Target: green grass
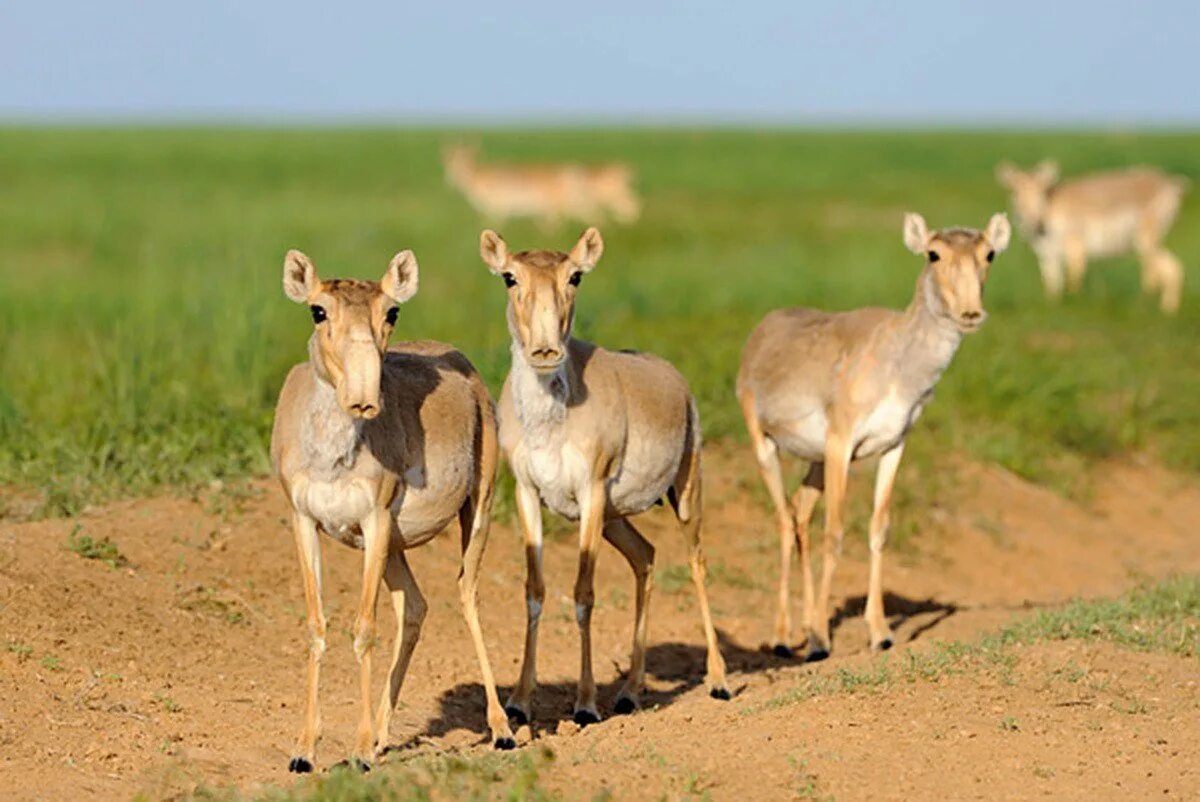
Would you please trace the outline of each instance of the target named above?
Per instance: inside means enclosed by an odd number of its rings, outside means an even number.
[[[114,569],[128,565],[128,559],[120,553],[118,546],[107,537],[97,540],[86,534],[81,534],[83,527],[77,524],[68,535],[66,545],[67,549],[84,559],[100,561]]]
[[[1014,647],[1063,640],[1102,640],[1135,650],[1163,653],[1188,658],[1200,658],[1200,576],[1180,576],[1138,588],[1116,599],[1074,600],[1063,607],[1020,618],[996,632],[972,642],[941,641],[924,650],[910,649],[900,659],[884,654],[862,669],[839,667],[833,671],[808,673],[784,693],[743,709],[743,716],[788,706],[813,698],[841,693],[873,692],[886,689],[898,682],[936,681],[946,676],[973,670],[991,672],[1004,684],[1012,684],[1010,673],[1019,659]],[[1085,673],[1073,665],[1055,672],[1069,682],[1078,682]],[[1015,721],[1001,724],[1001,729],[1019,730]]]
[[[280,292],[281,257],[289,246],[309,252],[323,275],[379,276],[395,251],[413,247],[423,268],[420,294],[401,311],[398,337],[434,337],[460,345],[497,389],[508,361],[502,286],[484,268],[476,252],[480,221],[443,180],[437,154],[452,133],[404,130],[42,129],[0,129],[0,398],[0,484],[36,497],[36,514],[71,514],[90,502],[173,487],[195,488],[267,473],[267,441],[275,395],[288,367],[303,356],[309,316]],[[901,212],[919,209],[933,225],[981,225],[1008,201],[991,176],[996,161],[1059,157],[1066,172],[1146,161],[1200,179],[1200,135],[969,133],[507,130],[475,134],[489,159],[628,159],[638,171],[646,214],[634,227],[604,226],[607,254],[580,291],[578,333],[608,345],[653,350],[674,361],[693,383],[708,438],[745,438],[731,389],[742,342],[763,313],[781,305],[905,305],[920,265],[900,244]],[[1200,325],[1195,264],[1200,261],[1200,204],[1192,193],[1169,241],[1191,274],[1180,316],[1166,321],[1140,293],[1132,259],[1094,266],[1082,296],[1055,307],[1042,300],[1033,256],[1021,240],[998,260],[987,292],[991,321],[966,342],[910,442],[910,459],[919,464],[946,450],[995,461],[1024,476],[1069,492],[1097,458],[1146,450],[1177,469],[1200,471],[1200,361],[1192,359]],[[503,229],[513,247],[570,245],[578,225],[547,234],[528,222]]]
[[[247,797],[234,790],[199,788],[189,797],[200,802],[239,802],[250,798],[260,802],[420,802],[462,800],[481,802],[500,800],[507,802],[551,802],[562,798],[539,786],[539,769],[554,760],[553,752],[547,748],[510,755],[488,753],[478,756],[435,755],[391,762],[364,775],[351,767],[341,767],[285,789],[275,788]]]

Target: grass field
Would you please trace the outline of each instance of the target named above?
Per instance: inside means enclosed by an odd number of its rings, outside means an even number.
[[[421,291],[401,313],[397,336],[445,339],[463,348],[497,390],[509,360],[501,283],[487,273],[477,255],[478,218],[442,179],[438,149],[456,135],[436,130],[5,130],[0,138],[0,485],[18,489],[9,514],[69,514],[94,501],[263,474],[274,397],[288,367],[303,356],[309,316],[280,292],[281,257],[289,246],[306,250],[324,276],[378,277],[396,250],[414,248],[422,267]],[[606,256],[582,287],[577,332],[607,345],[653,350],[674,361],[693,383],[708,439],[745,438],[731,389],[746,334],[767,310],[784,305],[905,305],[921,264],[901,245],[900,216],[908,209],[924,212],[931,225],[981,225],[1008,201],[991,176],[996,161],[1058,157],[1065,172],[1145,162],[1200,179],[1200,135],[606,131],[507,132],[473,132],[488,158],[519,160],[625,159],[637,168],[646,213],[633,227],[605,226]],[[1093,266],[1083,294],[1055,307],[1042,300],[1032,253],[1020,239],[998,261],[986,297],[992,319],[962,347],[911,443],[912,461],[935,464],[935,454],[966,453],[1070,493],[1086,487],[1087,465],[1116,453],[1147,452],[1178,470],[1200,471],[1200,302],[1200,202],[1192,195],[1168,241],[1190,274],[1180,315],[1166,320],[1140,291],[1132,258]],[[503,230],[513,247],[569,246],[580,226],[549,233],[522,222]]]

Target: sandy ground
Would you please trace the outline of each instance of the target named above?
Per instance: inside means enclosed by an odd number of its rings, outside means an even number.
[[[775,657],[766,649],[775,606],[776,542],[748,455],[711,448],[708,455],[706,536],[710,567],[718,565],[710,592],[735,695],[730,703],[709,699],[702,686],[703,645],[694,595],[686,578],[684,549],[668,515],[656,510],[641,521],[657,546],[660,580],[653,604],[645,710],[580,730],[569,720],[579,655],[573,613],[574,535],[554,534],[545,551],[549,594],[543,619],[534,726],[519,729],[518,741],[552,748],[556,759],[540,771],[545,786],[584,799],[606,788],[617,798],[795,799],[988,798],[1200,798],[1200,678],[1195,660],[1129,652],[1106,644],[1071,642],[1026,647],[1005,681],[977,672],[776,706],[772,702],[806,675],[870,666],[861,611],[866,584],[864,520],[854,520],[836,585],[838,620],[832,659],[811,666]],[[176,795],[196,786],[287,784],[287,760],[299,723],[306,638],[298,570],[278,488],[263,481],[244,502],[166,497],[92,509],[76,520],[0,524],[0,766],[0,799],[97,799]],[[956,488],[921,516],[913,547],[889,555],[884,582],[900,654],[940,639],[970,638],[1001,625],[1028,608],[1082,596],[1114,596],[1143,578],[1200,571],[1200,485],[1151,466],[1117,462],[1098,472],[1090,502],[1076,504],[991,467],[963,463]],[[431,608],[392,727],[393,761],[444,749],[478,754],[488,749],[477,666],[456,602],[457,533],[415,551],[410,558]],[[349,636],[361,555],[326,540],[326,595],[331,641],[323,666],[321,769],[347,756],[357,713],[357,672]],[[481,591],[485,633],[503,696],[517,674],[524,629],[523,566],[518,535],[510,524],[493,529]],[[599,566],[594,626],[602,711],[608,713],[628,656],[633,584],[623,560],[606,546]],[[69,552],[64,543],[77,526],[80,534],[115,540],[130,565],[115,569]],[[394,618],[385,602],[380,611],[381,633],[390,645]]]

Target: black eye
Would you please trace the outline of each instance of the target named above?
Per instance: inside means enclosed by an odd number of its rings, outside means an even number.
[[[986,258],[987,262],[990,263],[994,260],[995,254],[994,250],[991,250],[987,253]]]
[[[310,308],[314,324],[318,324],[325,321],[327,316],[324,308],[318,305],[312,305]]]
[[[388,325],[394,326],[396,322],[398,314],[398,307],[395,306],[388,309],[385,318]]]
[[[940,257],[938,253],[932,250],[930,250],[927,255],[930,263],[939,261]]]
[[[579,286],[582,278],[583,273],[577,271],[571,275],[569,279],[569,283],[574,286]]]
[[[516,281],[511,273],[505,272],[502,276],[505,283],[506,287],[510,288],[516,285]]]

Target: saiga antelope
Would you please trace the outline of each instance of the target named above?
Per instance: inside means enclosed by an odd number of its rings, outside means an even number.
[[[1004,162],[996,168],[997,180],[1010,190],[1018,224],[1037,256],[1046,294],[1053,299],[1061,296],[1065,284],[1072,293],[1081,287],[1089,257],[1116,256],[1134,251],[1140,260],[1142,289],[1147,292],[1159,290],[1162,311],[1173,314],[1179,307],[1184,271],[1177,257],[1162,244],[1177,214],[1189,180],[1144,167],[1092,174],[1060,182],[1058,164],[1045,160],[1026,172]]]
[[[271,447],[273,462],[291,509],[291,520],[299,555],[311,638],[303,726],[289,770],[311,772],[320,724],[317,700],[319,665],[325,647],[326,623],[321,600],[320,531],[364,552],[361,594],[354,625],[354,650],[361,667],[361,713],[354,755],[365,766],[387,742],[388,725],[428,607],[406,561],[405,551],[427,542],[457,517],[462,532],[462,564],[458,581],[460,600],[481,669],[493,742],[498,749],[516,746],[496,690],[479,623],[476,599],[478,573],[487,538],[498,453],[493,407],[485,386],[465,356],[449,346],[427,340],[387,346],[401,304],[413,297],[418,287],[418,265],[410,250],[395,255],[381,281],[321,280],[308,256],[293,250],[285,258],[283,284],[288,299],[309,305],[315,327],[308,343],[309,360],[290,369],[276,407]],[[375,638],[375,608],[381,581],[388,587],[398,624],[388,680],[373,720],[371,713],[370,678]]]
[[[803,585],[808,660],[822,659],[830,653],[829,604],[833,572],[842,547],[845,495],[850,462],[879,455],[870,530],[870,577],[865,614],[872,650],[889,649],[894,638],[885,620],[882,597],[882,552],[887,535],[892,489],[907,435],[966,333],[979,329],[985,318],[981,295],[991,261],[1009,244],[1010,226],[1004,214],[993,215],[985,231],[957,228],[929,232],[921,215],[908,214],[904,222],[904,242],[911,251],[927,258],[912,301],[905,312],[873,307],[837,313],[800,308],[778,310],[768,314],[750,336],[744,350],[737,380],[737,392],[762,476],[775,507],[780,544],[781,572],[774,636],[776,653],[790,655],[789,571],[793,536],[798,543]],[[826,500],[822,581],[816,597],[809,565],[809,518],[823,492]],[[808,473],[788,505],[780,463],[781,450],[809,462]]]
[[[456,145],[443,151],[443,161],[449,183],[459,189],[476,211],[488,221],[498,225],[513,217],[533,217],[547,225],[564,219],[587,220],[610,214],[619,222],[633,223],[640,213],[640,204],[632,185],[632,170],[625,164],[586,165],[574,163],[535,165],[482,165],[477,161],[474,149]]]
[[[728,700],[724,662],[719,651],[705,589],[705,564],[700,544],[701,511],[700,434],[696,406],[683,377],[667,362],[650,354],[611,351],[571,337],[576,293],[583,275],[595,268],[604,248],[599,231],[589,227],[569,254],[544,250],[510,253],[502,237],[488,229],[481,233],[480,256],[493,273],[502,277],[508,289],[507,319],[512,341],[512,364],[499,401],[500,441],[515,474],[517,508],[525,538],[527,565],[527,634],[520,678],[505,708],[517,722],[531,721],[538,625],[544,599],[541,505],[579,524],[579,562],[574,594],[581,645],[581,668],[573,719],[582,725],[600,721],[592,666],[591,621],[594,599],[593,576],[601,535],[623,554],[635,576],[636,606],[630,670],[614,704],[616,713],[636,710],[644,681],[648,607],[653,578],[654,548],[628,519],[667,497],[680,523],[690,549],[689,561],[707,640],[707,683],[712,696]]]

